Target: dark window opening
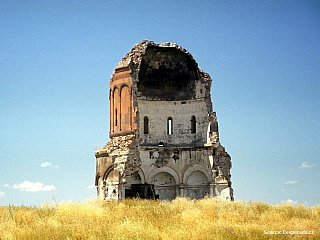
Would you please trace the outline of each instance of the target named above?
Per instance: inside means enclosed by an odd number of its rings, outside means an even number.
[[[167,133],[168,135],[172,135],[173,133],[173,126],[172,119],[170,116],[167,121]]]
[[[147,116],[145,116],[144,119],[144,134],[149,134],[149,120]]]
[[[115,126],[117,126],[118,119],[117,110],[116,108],[115,110]]]
[[[193,116],[191,118],[191,133],[196,133],[196,118],[197,117]]]

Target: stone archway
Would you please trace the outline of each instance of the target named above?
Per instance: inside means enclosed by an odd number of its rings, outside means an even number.
[[[133,196],[132,190],[132,186],[137,185],[141,185],[143,183],[142,178],[139,172],[137,171],[133,173],[131,177],[127,178],[126,179],[127,182],[123,185],[123,189],[125,198],[134,197],[139,197],[134,195]]]
[[[205,197],[205,196],[209,194],[209,185],[208,178],[202,171],[196,170],[197,171],[193,171],[188,177],[186,182],[187,186],[187,191],[186,196],[191,199],[201,199]]]
[[[213,179],[211,171],[208,170],[208,168],[200,164],[194,164],[194,165],[190,167],[187,169],[186,170],[183,175],[183,183],[186,184],[187,182],[188,177],[192,174],[192,172],[196,171],[200,171],[201,172],[206,176],[210,183]]]
[[[103,180],[103,184],[102,188],[104,199],[109,200],[117,200],[119,192],[118,194],[119,175],[119,171],[116,169],[110,168],[105,172]]]
[[[166,172],[159,172],[153,177],[152,184],[154,184],[155,194],[158,195],[160,200],[172,200],[176,198],[176,182],[174,178],[170,173]]]

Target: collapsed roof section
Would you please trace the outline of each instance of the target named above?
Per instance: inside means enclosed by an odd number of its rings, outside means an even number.
[[[115,72],[123,71],[125,69],[131,69],[131,78],[136,87],[137,96],[149,100],[155,100],[176,101],[196,99],[197,97],[197,82],[205,83],[208,87],[208,96],[210,93],[211,79],[209,75],[201,70],[192,55],[185,49],[174,43],[161,43],[157,44],[152,41],[144,40],[133,47],[118,64],[115,69]]]

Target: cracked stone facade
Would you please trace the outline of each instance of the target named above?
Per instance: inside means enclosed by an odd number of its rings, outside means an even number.
[[[133,186],[139,186],[143,184],[152,184],[155,195],[161,200],[171,200],[177,197],[188,197],[192,199],[200,199],[206,196],[233,200],[233,190],[231,186],[231,158],[219,141],[218,123],[215,111],[213,113],[210,90],[212,81],[209,75],[201,70],[192,55],[185,49],[174,43],[155,43],[151,41],[144,40],[133,47],[117,65],[110,81],[110,126],[109,141],[103,148],[96,151],[96,171],[95,182],[98,198],[102,199],[113,200],[123,199],[129,196]]]

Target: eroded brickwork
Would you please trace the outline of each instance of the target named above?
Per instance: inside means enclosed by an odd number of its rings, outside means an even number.
[[[210,92],[211,80],[210,75],[202,71],[190,53],[176,44],[169,43],[159,44],[145,40],[134,46],[118,64],[110,81],[110,140],[105,147],[96,152],[96,182],[98,197],[102,199],[119,199],[127,197],[139,187],[150,183],[155,196],[162,200],[170,200],[179,196],[194,199],[202,198],[206,196],[217,197],[233,201],[233,191],[231,187],[231,158],[220,143],[216,113],[212,111],[212,105]]]

